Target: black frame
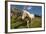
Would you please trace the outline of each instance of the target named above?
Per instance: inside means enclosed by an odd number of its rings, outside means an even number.
[[[45,3],[39,2],[33,2],[21,1],[5,1],[5,33],[19,33],[30,32],[38,32],[45,31]],[[8,26],[7,28],[8,24],[7,25],[8,21],[7,18],[8,18],[7,14],[8,15],[7,11],[8,13],[7,7],[8,3],[7,5],[8,2],[18,2],[22,3],[20,2],[25,3],[33,3],[40,4],[44,4],[44,30],[40,30],[34,31],[26,31],[14,32],[8,32]]]

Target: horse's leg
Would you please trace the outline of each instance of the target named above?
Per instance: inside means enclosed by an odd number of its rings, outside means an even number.
[[[29,29],[29,19],[27,22],[27,26]]]
[[[32,26],[32,18],[31,20],[31,28]]]
[[[30,24],[30,19],[29,16],[27,22],[28,20],[28,24]],[[29,25],[29,27],[30,27],[30,26]]]

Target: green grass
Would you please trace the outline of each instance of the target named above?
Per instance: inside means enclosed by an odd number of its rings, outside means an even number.
[[[26,21],[21,20],[21,17],[12,16],[11,19],[11,29],[22,28],[27,28],[27,24]],[[41,27],[42,22],[41,24],[41,18],[39,17],[35,17],[35,19],[31,21],[33,22],[29,24],[29,28],[37,28]]]
[[[36,17],[32,22],[31,24],[30,22],[30,25],[32,28],[41,27],[42,22],[41,24],[41,18],[40,17]]]

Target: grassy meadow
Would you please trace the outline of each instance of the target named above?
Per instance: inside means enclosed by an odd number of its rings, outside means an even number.
[[[11,29],[22,28],[27,28],[27,23],[18,18],[17,18],[14,16],[12,16],[11,23]],[[33,22],[29,24],[30,26],[28,27],[33,28],[37,28],[41,27],[42,22],[41,24],[41,18],[39,17],[35,17],[35,19],[31,21]]]

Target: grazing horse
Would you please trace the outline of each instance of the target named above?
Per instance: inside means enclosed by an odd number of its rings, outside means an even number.
[[[29,29],[29,23],[32,23],[32,21],[34,18],[35,17],[34,14],[30,14],[28,11],[24,10],[23,9],[22,20],[25,20],[23,19],[28,18],[27,22],[27,26]]]

